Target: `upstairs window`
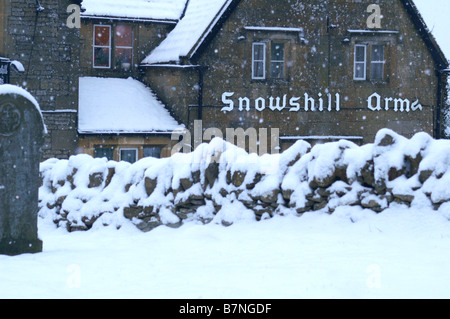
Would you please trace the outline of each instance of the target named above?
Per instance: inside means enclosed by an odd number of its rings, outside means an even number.
[[[266,57],[266,44],[264,43],[253,43],[253,48],[252,53],[253,57],[252,66],[252,79],[265,79]]]
[[[112,67],[126,71],[131,69],[133,62],[133,30],[131,26],[119,25],[114,27],[106,25],[94,25],[93,48],[93,68],[101,68],[108,69]],[[111,32],[113,28],[115,32]]]
[[[276,42],[254,42],[252,50],[252,79],[259,80],[265,80],[269,75],[271,79],[283,79],[285,76],[285,44]],[[269,64],[270,69],[266,71],[266,61],[269,61],[268,66]]]
[[[94,28],[94,37],[93,49],[94,47],[93,53],[94,55],[93,60],[93,64],[94,68],[111,68],[111,26],[95,25]]]
[[[377,81],[385,81],[385,46],[381,44],[356,44],[354,48],[354,80],[362,81],[366,80]]]

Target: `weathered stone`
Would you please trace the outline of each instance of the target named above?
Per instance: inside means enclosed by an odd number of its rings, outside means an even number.
[[[377,194],[382,195],[386,194],[387,189],[386,188],[386,182],[383,180],[381,179],[376,181],[374,187]]]
[[[385,134],[385,135],[378,144],[378,146],[384,146],[382,147],[389,146],[395,144],[395,140],[394,137],[389,134]]]
[[[153,193],[156,188],[157,184],[157,179],[152,179],[148,177],[146,177],[144,181],[144,185],[147,195],[148,196],[149,196]]]
[[[253,190],[257,183],[259,183],[261,181],[264,175],[260,173],[256,173],[254,177],[252,182],[246,185],[246,189],[249,190]]]
[[[279,189],[274,189],[271,191],[267,192],[260,196],[260,200],[265,203],[276,203],[278,198],[278,193],[279,195],[280,191]]]
[[[195,206],[204,206],[205,204],[205,202],[202,198],[201,200],[195,199],[190,199],[190,203]]]
[[[126,184],[124,188],[125,192],[128,192],[133,184],[131,183],[127,183],[129,184]]]
[[[322,201],[322,202],[314,204],[313,209],[315,211],[321,210],[322,209],[326,207],[327,206],[327,202],[326,201]]]
[[[154,217],[148,217],[139,222],[136,226],[138,229],[144,232],[148,232],[162,225],[162,223],[158,217],[156,216]]]
[[[394,193],[393,196],[398,199],[402,202],[404,202],[410,204],[414,200],[415,196],[410,194],[398,194]]]
[[[67,180],[71,185],[71,189],[75,189],[76,186],[74,184],[74,178],[75,174],[79,171],[78,170],[77,168],[74,168],[71,173],[71,174],[68,175],[66,179],[67,179]]]
[[[419,167],[421,162],[423,158],[422,154],[420,152],[414,156],[406,155],[405,160],[405,161],[407,165],[406,177],[409,178],[413,176],[418,173]]]
[[[364,186],[374,187],[375,183],[374,172],[374,164],[373,160],[369,160],[363,167],[360,172],[361,176],[361,180],[360,181],[363,185]]]
[[[388,172],[388,180],[391,181],[392,181],[399,177],[403,175],[407,175],[405,173],[405,168],[398,169],[394,167],[391,167]]]
[[[26,97],[28,93],[23,90],[24,94],[0,94],[0,254],[15,255],[26,253],[36,253],[42,251],[42,241],[38,238],[37,215],[38,210],[39,166],[45,131],[42,117],[35,104]]]
[[[223,197],[226,197],[228,195],[228,191],[226,189],[222,188],[219,190],[219,194]]]
[[[115,173],[115,167],[110,167],[108,168],[108,172],[105,182],[105,186],[104,186],[105,188],[108,187],[111,182],[113,177]]]
[[[205,170],[205,176],[207,184],[211,187],[213,186],[215,182],[218,177],[219,173],[219,164],[215,162],[211,162]]]
[[[193,184],[199,183],[201,180],[201,173],[198,169],[197,171],[192,172],[192,176]]]
[[[192,187],[194,183],[193,182],[190,178],[181,178],[180,181],[180,183],[183,189],[186,190],[187,190]]]
[[[101,215],[97,216],[90,216],[92,217],[83,216],[81,220],[86,226],[89,230],[92,227],[95,222]]]
[[[325,197],[325,198],[330,196],[331,192],[327,189],[322,188],[318,188],[316,191],[318,195],[322,196],[320,197]]]
[[[376,212],[380,212],[387,208],[388,206],[387,200],[383,198],[381,198],[373,194],[367,193],[365,193],[361,195],[361,206],[364,208],[370,209]]]
[[[423,170],[419,172],[419,180],[422,184],[426,182],[433,174],[433,170]]]
[[[90,174],[89,177],[89,181],[88,188],[95,188],[100,186],[101,185],[102,185],[104,178],[104,176],[102,172],[95,172],[97,173]]]
[[[58,197],[58,198],[56,202],[56,206],[57,206],[61,207],[64,201],[67,197],[68,196],[62,196]]]
[[[287,201],[290,201],[292,195],[294,191],[290,189],[283,189],[281,190],[283,198],[284,199]]]
[[[132,219],[136,217],[144,211],[144,208],[141,206],[127,206],[129,207],[125,207],[123,211],[124,217],[131,220]]]
[[[231,181],[234,186],[239,187],[243,184],[244,181],[247,173],[239,171],[235,171],[232,176]]]

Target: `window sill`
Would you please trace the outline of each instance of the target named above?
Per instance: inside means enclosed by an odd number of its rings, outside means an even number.
[[[268,84],[289,84],[290,82],[289,80],[285,79],[274,79],[270,78],[268,79],[251,79],[251,83]]]

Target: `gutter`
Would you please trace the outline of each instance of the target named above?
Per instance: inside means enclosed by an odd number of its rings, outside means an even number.
[[[443,100],[443,95],[442,93],[444,88],[443,77],[447,78],[448,74],[450,74],[450,69],[442,69],[437,72],[438,81],[437,94],[437,107],[436,120],[435,137],[436,139],[440,139],[442,138],[441,133],[442,121],[441,116],[442,118]]]

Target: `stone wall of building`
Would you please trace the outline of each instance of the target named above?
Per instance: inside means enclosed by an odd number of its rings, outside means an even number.
[[[44,122],[45,122],[48,132],[46,136],[44,145],[42,149],[43,152],[42,161],[52,157],[63,159],[67,159],[76,153],[77,148],[78,138],[75,134],[77,127],[77,112],[75,111],[43,111]]]
[[[279,128],[281,136],[289,137],[304,136],[337,136],[360,137],[365,142],[372,142],[377,131],[382,128],[390,128],[409,137],[421,131],[434,135],[437,102],[438,80],[432,56],[400,1],[381,0],[377,2],[381,9],[382,19],[381,30],[389,32],[357,32],[357,30],[368,30],[367,21],[370,14],[366,10],[371,1],[286,1],[250,0],[241,1],[212,40],[191,63],[205,66],[203,86],[203,128],[217,127],[223,131],[227,128]],[[156,71],[148,67],[146,80],[167,105],[176,105],[175,112],[180,111],[184,119],[188,104],[182,100],[190,96],[191,101],[198,98],[190,87],[177,83],[199,83],[198,74],[179,71],[178,77],[173,77],[169,84],[177,87],[171,93],[167,88],[167,75],[172,71]],[[283,79],[271,79],[269,75],[265,80],[252,80],[252,42],[267,42],[268,58],[270,54],[269,43],[282,42],[285,46],[285,75]],[[354,64],[354,46],[361,43],[369,45],[384,44],[385,52],[384,78],[380,81],[357,81],[353,80]],[[414,102],[420,103],[421,109],[414,111],[394,106],[395,99],[408,100],[411,106]],[[235,108],[227,113],[221,109],[226,106],[222,100],[225,92],[235,94],[227,99],[233,101]],[[380,110],[374,111],[368,108],[368,100],[376,92],[380,100]],[[286,106],[282,111],[269,109],[270,98],[279,99],[281,105],[286,97]],[[306,94],[315,100],[315,111],[305,111]],[[250,102],[250,111],[239,109],[239,98],[248,98]],[[257,111],[255,105],[258,98],[265,99],[266,107],[264,111]],[[301,109],[293,112],[290,100],[294,96]],[[190,116],[187,126],[192,129],[192,121],[198,118]],[[328,111],[329,101],[328,93],[331,93],[331,111]],[[335,109],[339,93],[339,110]],[[266,66],[269,71],[270,61],[266,60]],[[384,109],[387,98],[389,110]],[[318,110],[322,100],[323,111]],[[264,29],[252,29],[247,27],[259,27]],[[196,108],[189,109],[196,114]],[[281,30],[268,30],[267,27]]]
[[[78,81],[80,65],[79,60],[80,54],[79,29],[67,27],[66,22],[68,17],[67,8],[73,1],[65,0],[40,0],[43,11],[37,11],[36,1],[9,0],[5,2],[6,26],[6,41],[4,45],[4,53],[8,58],[20,61],[25,67],[25,74],[11,73],[11,83],[23,87],[35,97],[45,114],[46,123],[48,130],[43,156],[45,158],[54,156],[58,158],[66,158],[75,153],[77,136],[76,114],[78,106]]]

